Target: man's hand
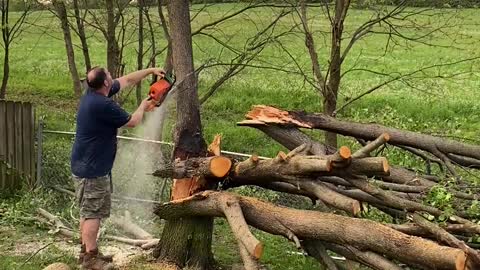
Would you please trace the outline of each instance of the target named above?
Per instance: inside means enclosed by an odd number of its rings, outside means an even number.
[[[128,127],[135,127],[140,124],[143,118],[144,112],[148,111],[151,100],[149,102],[148,98],[147,98],[143,100],[137,109],[131,116],[130,120],[129,121],[125,126]]]
[[[164,70],[160,68],[151,68],[151,74],[153,74],[159,76],[159,78],[163,78],[165,75],[166,74]]]
[[[155,101],[152,99],[147,98],[143,100],[140,106],[144,111],[145,112],[150,112],[154,110],[155,108]]]

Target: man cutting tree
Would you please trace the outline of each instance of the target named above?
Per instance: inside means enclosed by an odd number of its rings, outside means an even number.
[[[118,105],[111,97],[123,89],[137,84],[143,79],[151,74],[164,77],[164,70],[157,68],[152,68],[134,72],[114,80],[106,68],[96,67],[88,72],[86,81],[88,86],[87,92],[81,99],[77,115],[77,124],[75,141],[73,145],[71,160],[71,168],[76,190],[76,196],[80,209],[80,229],[81,249],[79,259],[83,269],[113,269],[112,256],[105,256],[99,253],[96,240],[100,225],[101,219],[108,218],[110,214],[112,185],[111,178],[111,173],[117,149],[117,129],[121,127],[134,127],[141,123],[143,116],[150,102],[145,98],[133,114],[129,114]]]

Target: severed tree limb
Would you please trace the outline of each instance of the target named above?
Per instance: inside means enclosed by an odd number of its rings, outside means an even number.
[[[263,252],[263,244],[259,241],[254,236],[249,229],[247,224],[243,216],[242,210],[237,200],[233,198],[224,197],[221,203],[221,207],[223,211],[225,216],[229,223],[236,238],[240,245],[244,247],[248,254],[256,259],[260,258]]]
[[[361,251],[353,247],[349,246],[348,247],[336,244],[330,243],[325,243],[325,246],[329,249],[349,259],[357,261],[373,269],[380,270],[402,270],[402,268],[384,257],[376,253],[369,251]]]
[[[212,216],[223,217],[224,213],[221,205],[225,198],[231,198],[238,201],[246,221],[250,225],[267,232],[286,236],[284,230],[285,226],[300,239],[315,239],[340,244],[346,243],[360,250],[369,250],[395,259],[406,264],[426,269],[464,269],[468,259],[463,251],[459,249],[439,245],[431,241],[416,237],[409,236],[370,220],[358,219],[314,211],[300,210],[278,207],[254,198],[244,197],[224,192],[205,192],[200,196],[193,196],[179,202],[166,203],[155,208],[154,212],[162,218],[171,219],[188,216]]]
[[[37,212],[56,228],[60,234],[66,237],[71,238],[78,238],[78,233],[72,231],[72,229],[67,227],[63,223],[59,218],[45,210],[41,208],[37,208]],[[102,238],[116,241],[135,246],[138,246],[147,249],[155,246],[156,243],[158,243],[159,239],[143,239],[141,240],[122,237],[115,236],[111,235],[103,235]]]
[[[261,265],[259,264],[258,260],[251,255],[247,250],[245,246],[239,242],[238,241],[240,255],[244,264],[244,266],[245,270],[258,270],[263,269]]]
[[[194,176],[212,177],[221,178],[226,176],[229,172],[232,166],[232,162],[229,158],[221,156],[213,156],[211,157],[190,158],[185,160],[177,160],[172,164],[166,164],[163,168],[158,170],[153,173],[153,177],[154,176],[165,178],[172,178],[177,179],[190,178]]]
[[[374,140],[383,133],[388,133],[390,136],[389,144],[408,146],[427,151],[435,155],[441,159],[445,157],[439,157],[437,151],[444,155],[453,154],[480,160],[480,146],[472,145],[458,142],[451,140],[404,130],[387,127],[377,124],[366,124],[343,121],[323,114],[309,114],[304,112],[286,111],[269,106],[261,105],[256,105],[251,111],[247,113],[247,120],[239,123],[239,125],[259,124],[268,125],[268,124],[301,127],[299,128],[320,129],[337,133],[339,134],[367,140]]]
[[[387,133],[383,133],[377,138],[371,142],[370,142],[360,149],[355,152],[352,156],[352,158],[357,158],[366,157],[370,156],[370,153],[379,147],[383,145],[389,141],[390,137],[391,136]]]
[[[360,202],[356,200],[336,192],[328,187],[322,183],[316,183],[312,181],[302,181],[297,183],[301,190],[308,190],[323,202],[330,206],[340,209],[354,216],[358,216],[361,212],[361,207]]]
[[[421,236],[428,236],[430,233],[425,229],[418,225],[414,223],[408,223],[404,224],[384,224],[391,228],[402,232],[410,235]],[[455,234],[462,234],[473,235],[477,232],[470,226],[466,224],[447,224],[440,226],[444,231],[445,230],[450,233]]]
[[[418,225],[433,235],[439,240],[453,247],[456,247],[462,250],[467,254],[469,258],[471,258],[476,267],[480,268],[480,253],[479,253],[468,246],[463,241],[459,240],[445,230],[433,223],[429,221],[417,213],[414,213],[412,216],[413,221]]]
[[[395,195],[391,192],[385,191],[368,183],[364,178],[356,176],[344,178],[348,181],[354,186],[367,193],[383,201],[385,205],[399,209],[407,210],[411,212],[420,211],[424,211],[429,213],[435,216],[440,216],[444,212],[437,208],[431,206],[423,205],[423,204],[399,197]],[[461,217],[453,215],[451,219],[455,220],[460,223],[467,224],[474,228],[477,233],[480,233],[480,225],[477,225],[470,221]]]
[[[453,162],[462,166],[471,168],[480,169],[480,160],[463,156],[452,154],[447,154],[448,158],[452,160]]]
[[[270,125],[259,124],[255,124],[249,125],[247,122],[241,125],[244,126],[248,126],[256,128],[260,130],[273,139],[290,150],[295,148],[304,143],[310,143],[311,147],[310,152],[315,155],[325,155],[329,153],[333,153],[337,150],[315,141],[314,141],[306,134],[297,128],[295,127],[281,127]]]
[[[311,256],[315,258],[327,268],[327,270],[338,270],[338,269],[335,263],[331,257],[329,256],[325,247],[320,241],[316,240],[304,240],[303,242],[303,246],[306,252]]]
[[[435,163],[439,165],[440,170],[443,171],[443,163],[440,159],[433,157],[430,156],[424,153],[420,150],[418,150],[414,148],[406,146],[398,146],[398,147],[407,151],[423,159],[426,163],[426,173],[429,174],[431,173],[431,163]]]
[[[257,128],[284,146],[291,150],[304,143],[309,143],[312,145],[311,152],[315,155],[325,155],[326,151],[330,153],[335,153],[336,149],[331,148],[313,140],[307,135],[295,127],[283,126],[267,125],[261,122],[256,121],[254,122],[244,122],[239,123],[239,125]],[[390,169],[390,175],[381,177],[383,180],[396,183],[407,184],[427,185],[432,186],[437,183],[419,176],[415,173],[404,168],[391,166]]]

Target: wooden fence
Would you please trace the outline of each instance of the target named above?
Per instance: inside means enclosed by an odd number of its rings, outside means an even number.
[[[17,102],[0,100],[0,191],[5,190],[13,190],[18,189],[24,184],[32,188],[35,184],[35,116],[34,109],[31,103]]]

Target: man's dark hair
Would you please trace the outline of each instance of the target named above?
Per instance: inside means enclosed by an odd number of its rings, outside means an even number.
[[[87,85],[91,88],[95,90],[98,90],[102,88],[107,77],[107,76],[106,72],[104,68],[97,67],[93,67],[87,74]],[[88,73],[89,75],[92,71],[93,73],[93,77],[89,78]]]

